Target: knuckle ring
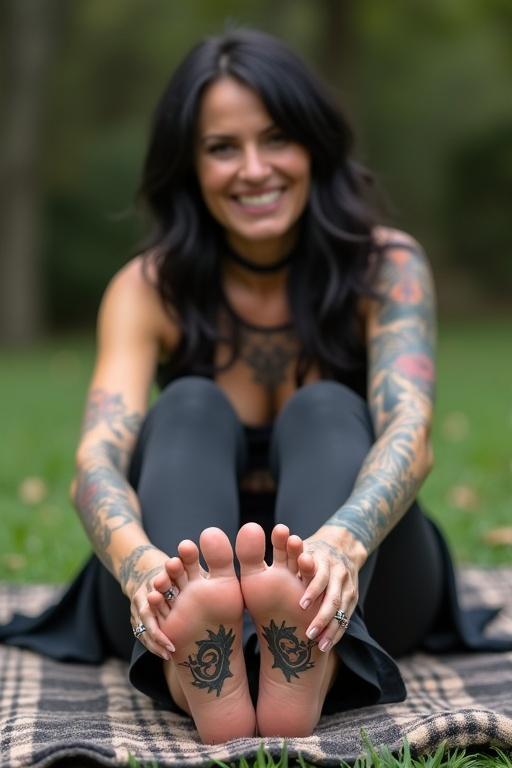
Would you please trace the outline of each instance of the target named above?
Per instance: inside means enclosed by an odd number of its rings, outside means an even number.
[[[163,594],[164,598],[168,601],[172,601],[176,599],[177,595],[175,591],[171,588],[170,588],[163,592]]]
[[[142,623],[140,623],[134,627],[133,628],[133,633],[135,638],[137,639],[147,630],[146,626]]]
[[[333,618],[338,622],[339,626],[345,629],[349,626],[350,621],[343,610],[339,609],[335,614]]]

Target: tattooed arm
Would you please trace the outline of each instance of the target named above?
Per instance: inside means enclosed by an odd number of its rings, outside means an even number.
[[[369,403],[376,439],[362,466],[350,497],[307,542],[306,550],[311,553],[330,550],[329,559],[345,574],[341,577],[341,592],[346,591],[340,605],[347,614],[351,613],[357,601],[357,573],[370,553],[376,548],[408,509],[430,469],[432,462],[430,435],[434,393],[435,312],[432,279],[426,257],[414,241],[401,234],[383,251],[375,288],[378,297],[371,301],[368,313],[367,338],[369,357]],[[330,594],[314,623],[321,630],[332,616],[337,590],[339,603],[340,579],[323,586]],[[316,594],[318,585],[312,583],[308,589]]]
[[[98,326],[98,357],[88,396],[81,437],[76,456],[76,472],[71,491],[74,503],[97,556],[118,581],[131,602],[133,625],[142,621],[149,628],[143,641],[149,649],[165,657],[169,642],[159,628],[146,599],[155,575],[161,572],[168,556],[149,540],[143,528],[138,497],[127,480],[128,467],[147,404],[159,347],[160,304],[155,292],[141,275],[140,263],[136,260],[119,273],[107,290],[100,310]]]

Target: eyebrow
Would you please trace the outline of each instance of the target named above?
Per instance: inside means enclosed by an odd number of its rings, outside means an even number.
[[[203,144],[214,141],[227,141],[232,140],[237,138],[236,134],[231,134],[213,133],[211,134],[207,134],[200,138],[200,143]],[[260,130],[260,135],[266,134],[278,128],[277,124],[272,123],[261,131]]]

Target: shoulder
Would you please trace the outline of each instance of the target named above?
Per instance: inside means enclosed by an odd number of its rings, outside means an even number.
[[[128,331],[153,338],[162,347],[169,349],[178,343],[178,323],[165,308],[158,290],[156,268],[150,254],[141,254],[132,259],[113,276],[106,289],[100,306],[99,324],[121,325]]]
[[[379,226],[372,231],[373,250],[370,261],[371,283],[373,289],[380,293],[387,288],[391,288],[398,282],[415,279],[431,283],[431,272],[428,259],[422,246],[416,239],[406,232],[389,227]]]

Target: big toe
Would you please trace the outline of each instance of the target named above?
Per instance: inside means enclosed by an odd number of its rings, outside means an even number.
[[[266,564],[264,560],[265,554],[265,534],[263,528],[256,523],[247,523],[239,530],[236,541],[235,550],[240,564],[241,576],[266,569]]]
[[[201,533],[200,540],[200,546],[201,552],[206,562],[210,576],[234,576],[233,551],[231,544],[227,536],[220,528],[212,527],[206,529]]]

